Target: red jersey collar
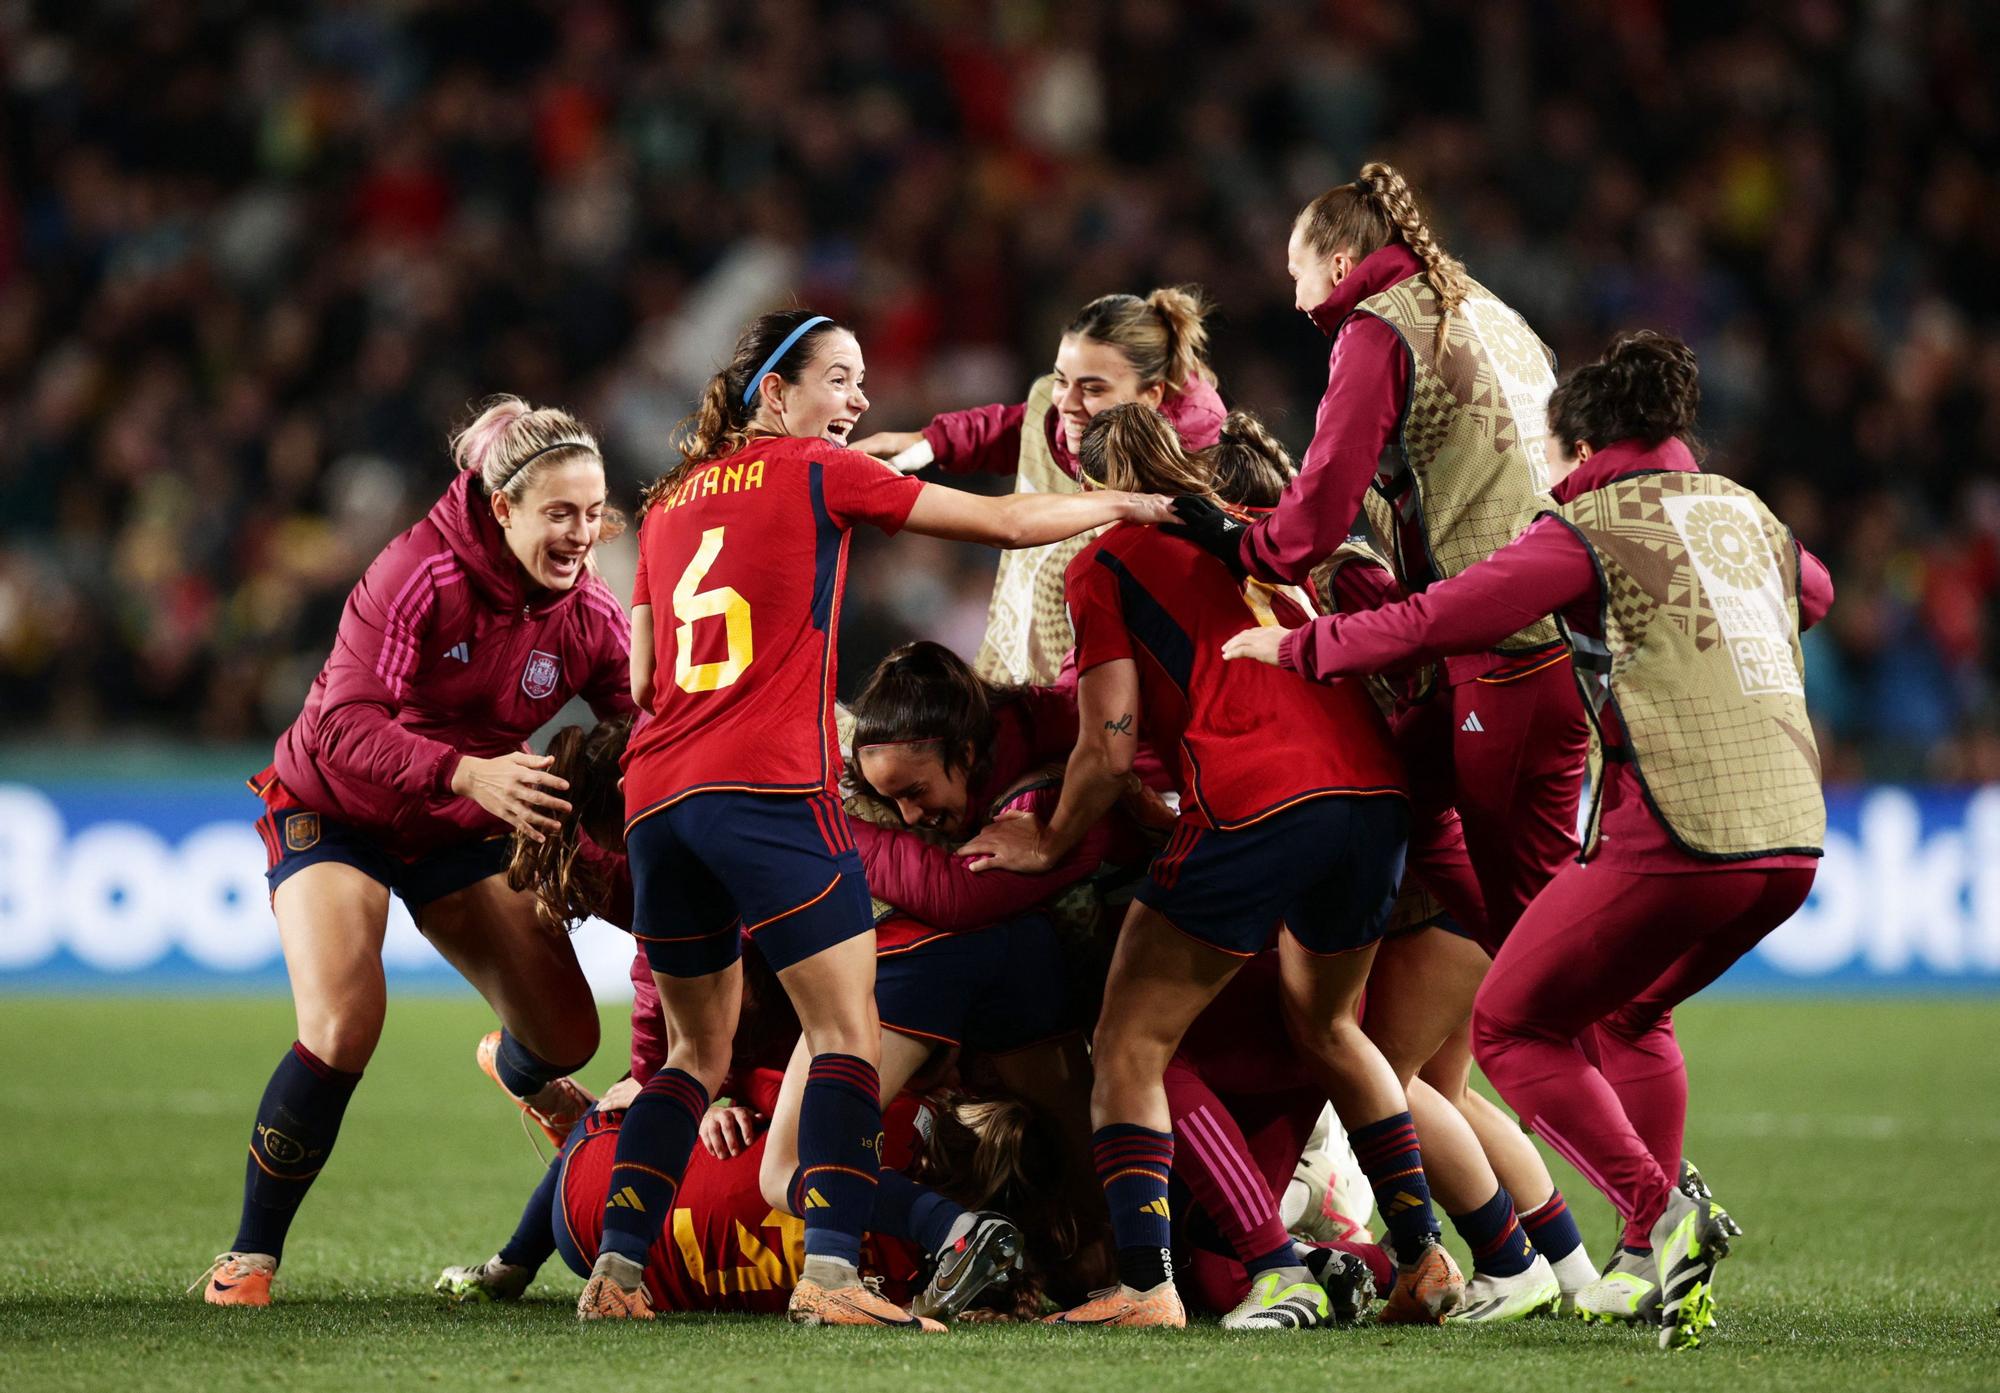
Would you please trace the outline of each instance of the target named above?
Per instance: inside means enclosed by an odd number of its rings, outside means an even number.
[[[1567,503],[1580,495],[1603,487],[1630,474],[1661,471],[1698,472],[1699,468],[1688,446],[1681,439],[1671,437],[1656,446],[1649,446],[1637,437],[1616,441],[1598,450],[1552,487],[1551,493],[1558,503]]]
[[[1309,319],[1330,337],[1361,300],[1381,292],[1422,271],[1422,263],[1410,248],[1401,242],[1391,242],[1361,260],[1337,286],[1323,303],[1309,313]]]

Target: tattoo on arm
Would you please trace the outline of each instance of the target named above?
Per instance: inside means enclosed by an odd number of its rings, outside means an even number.
[[[1133,713],[1127,713],[1115,721],[1108,720],[1104,722],[1104,728],[1107,732],[1118,735],[1132,735]]]

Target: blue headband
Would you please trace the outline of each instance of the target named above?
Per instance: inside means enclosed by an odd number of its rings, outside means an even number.
[[[804,334],[818,325],[831,322],[828,316],[816,315],[802,322],[783,340],[764,362],[746,387],[743,397],[744,406],[748,407],[757,394],[763,376],[773,371],[784,356]]]

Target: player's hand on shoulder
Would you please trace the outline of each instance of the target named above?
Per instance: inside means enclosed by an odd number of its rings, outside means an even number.
[[[1042,848],[1043,824],[1028,810],[1011,810],[1001,814],[959,849],[958,855],[969,858],[971,871],[1004,870],[1035,874],[1049,870],[1054,862]]]
[[[548,771],[553,758],[516,751],[492,759],[463,755],[451,779],[452,792],[470,800],[536,843],[561,833],[560,818],[571,811],[571,804],[556,795],[568,789],[568,782]]]
[[[1193,495],[1183,495],[1170,500],[1170,509],[1174,516],[1166,521],[1172,524],[1165,529],[1171,535],[1185,538],[1221,560],[1237,576],[1245,574],[1240,552],[1241,538],[1245,525],[1208,499]]]
[[[1159,525],[1175,522],[1174,499],[1163,495],[1134,493],[1128,495],[1129,503],[1125,520],[1144,525]]]
[[[1222,652],[1225,660],[1251,659],[1279,667],[1282,644],[1291,631],[1283,627],[1261,626],[1241,631],[1225,641]]]
[[[919,462],[898,461],[895,457],[904,455],[924,440],[921,431],[886,431],[874,433],[851,442],[849,448],[861,453],[888,460],[902,472],[915,472],[931,461],[927,458]]]
[[[750,1147],[758,1129],[758,1117],[752,1110],[744,1106],[718,1101],[704,1114],[699,1127],[699,1136],[703,1146],[715,1158],[724,1159],[738,1155]]]

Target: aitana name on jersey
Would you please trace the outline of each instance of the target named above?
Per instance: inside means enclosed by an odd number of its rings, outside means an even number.
[[[684,480],[660,506],[670,509],[705,496],[763,488],[765,466],[763,460],[759,459],[747,463],[715,464],[694,473]]]

